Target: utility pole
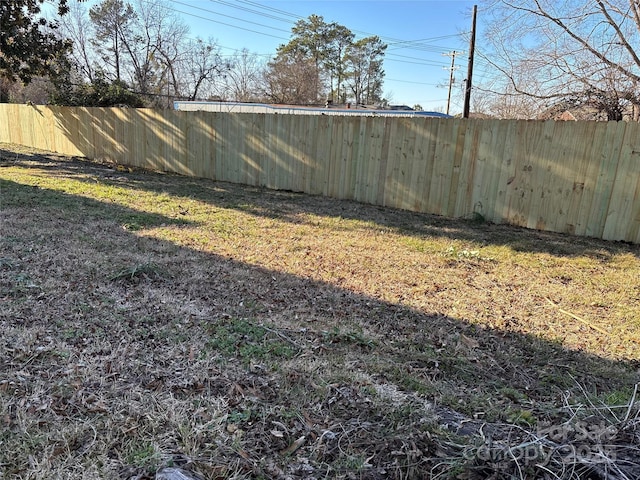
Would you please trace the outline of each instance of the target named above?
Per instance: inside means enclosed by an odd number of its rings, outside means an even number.
[[[469,118],[470,110],[470,101],[472,85],[473,64],[474,60],[475,46],[476,28],[477,6],[475,4],[473,8],[472,23],[468,63],[468,70],[465,91],[463,114],[463,118]]]
[[[465,52],[459,51],[455,51],[455,50],[447,53],[443,53],[444,56],[451,56],[452,60],[450,69],[450,77],[448,91],[448,98],[447,103],[446,114],[448,115],[450,110],[451,94],[454,81],[454,71],[458,68],[455,65],[455,60],[456,56],[461,54]],[[446,70],[448,68],[442,67]]]

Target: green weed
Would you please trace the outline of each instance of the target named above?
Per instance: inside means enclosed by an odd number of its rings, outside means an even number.
[[[219,321],[208,326],[208,338],[206,342],[207,348],[226,357],[237,357],[245,364],[255,361],[263,361],[292,358],[297,352],[290,344],[284,341],[270,329],[252,322],[246,319],[230,319]]]

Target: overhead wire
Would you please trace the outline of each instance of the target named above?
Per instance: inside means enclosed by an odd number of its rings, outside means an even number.
[[[167,0],[173,4],[187,7],[188,12],[181,8],[167,7],[174,12],[237,29],[281,40],[285,42],[290,39],[278,35],[255,29],[214,19],[213,16],[228,18],[246,24],[278,32],[290,34],[290,30],[285,30],[276,26],[250,20],[236,16],[223,13],[207,8],[200,7],[180,0]],[[444,53],[453,49],[433,42],[463,37],[467,32],[410,40],[375,34],[359,30],[352,30],[353,33],[369,37],[376,36],[386,43],[388,50],[410,50],[415,52],[436,53]],[[209,2],[241,11],[251,15],[259,15],[261,19],[266,18],[290,25],[294,25],[305,17],[280,9],[251,0],[238,0],[234,3],[224,0],[209,0]],[[450,63],[446,61],[428,60],[417,56],[403,55],[396,53],[388,52],[384,55],[386,61],[430,67],[446,68]],[[386,78],[387,81],[422,85],[437,86],[438,84]],[[219,45],[219,47],[236,52],[240,49]],[[208,15],[193,13],[193,10],[203,12]],[[272,56],[272,54],[255,54],[261,56]]]
[[[196,10],[214,14],[217,15],[246,23],[263,27],[282,32],[286,33],[290,33],[289,30],[284,30],[279,28],[248,20],[243,19],[235,16],[224,14],[200,7],[187,3],[177,0],[168,0],[175,4],[183,5]],[[236,28],[242,28],[235,25],[217,21],[212,19],[207,19],[216,23],[220,23]],[[261,32],[254,32],[257,33],[263,33]]]
[[[389,53],[384,56],[390,61],[418,65],[443,67],[449,64],[444,61],[440,62],[421,58],[393,53]],[[224,14],[208,9],[194,6],[178,0],[168,0],[172,3],[185,6],[215,15],[219,15],[245,22],[254,25],[260,26],[282,32],[289,33],[288,31],[260,23],[242,19],[238,17]],[[173,11],[212,22],[229,26],[246,31],[256,33],[285,41],[289,39],[267,33],[215,20],[211,18],[198,15],[169,7]],[[447,35],[438,37],[416,40],[397,40],[397,43],[408,44],[430,40],[435,40],[443,38],[449,38],[458,36],[456,35]],[[222,0],[211,0],[209,1],[224,4],[230,3]],[[446,51],[445,47],[440,47],[432,51]],[[229,46],[224,48],[232,49]],[[250,2],[252,5],[256,2]],[[416,47],[410,47],[412,50]]]
[[[407,40],[392,37],[375,35],[364,31],[354,30],[352,32],[367,36],[376,36],[386,42],[388,50],[406,50],[429,53],[444,53],[452,49],[449,47],[435,44],[434,42],[456,38],[460,38],[465,32],[427,38]],[[237,0],[236,4],[225,0],[209,0],[209,2],[232,8],[253,15],[258,15],[262,18],[267,18],[293,26],[304,17],[250,0]],[[447,68],[449,64],[447,61],[428,60],[420,57],[388,52],[385,55],[385,60],[398,63],[429,67]],[[214,15],[219,15],[280,32],[284,32],[284,30],[274,26],[252,21],[200,7],[191,7]],[[438,86],[437,84],[387,78],[387,82],[408,83],[419,85]],[[173,3],[190,6],[179,0],[169,0]],[[235,28],[252,31],[251,29],[246,29],[234,24]],[[274,35],[259,32],[260,34],[278,38]]]
[[[392,37],[377,35],[370,32],[356,30],[351,31],[368,37],[373,36],[377,36],[386,43],[392,49],[409,49],[418,51],[433,52],[443,52],[453,49],[449,46],[435,45],[431,43],[423,43],[460,37],[469,32],[465,32],[421,39],[410,40],[400,39]],[[305,18],[296,14],[248,0],[237,0],[236,4],[225,0],[210,0],[208,1],[257,15],[264,16],[286,23],[293,25],[298,21]],[[192,7],[217,15],[221,15],[280,31],[284,31],[279,28],[250,21],[224,14],[211,10],[200,7]],[[175,3],[180,3],[186,5],[178,0],[169,0]],[[237,3],[248,5],[255,8],[245,7]],[[265,13],[265,11],[273,13]],[[281,18],[284,16],[289,18]]]
[[[290,24],[296,23],[294,21],[271,14],[252,9],[247,7],[243,7],[239,5],[223,0],[208,0],[211,2],[216,3],[233,8],[235,8],[246,12],[251,13],[283,22]]]

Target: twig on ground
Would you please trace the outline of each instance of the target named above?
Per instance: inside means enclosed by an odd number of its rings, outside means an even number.
[[[575,319],[597,331],[604,334],[608,336],[609,332],[599,327],[594,325],[586,320],[572,313],[561,308],[554,302],[548,298],[546,298],[547,302],[557,308],[560,312],[565,314]]]

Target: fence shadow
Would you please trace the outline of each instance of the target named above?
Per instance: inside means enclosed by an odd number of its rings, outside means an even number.
[[[95,276],[108,265],[116,267],[143,259],[171,273],[167,280],[153,284],[154,297],[187,301],[191,311],[210,312],[189,328],[202,329],[201,335],[206,338],[207,326],[228,318],[248,318],[299,336],[300,343],[334,327],[358,329],[374,337],[376,345],[370,355],[380,356],[386,367],[369,371],[366,359],[368,349],[351,348],[342,354],[344,363],[386,384],[409,378],[414,381],[400,386],[405,389],[418,386],[433,396],[442,391],[458,392],[460,399],[504,397],[505,405],[512,402],[507,396],[527,398],[521,407],[536,409],[535,404],[557,404],[577,384],[593,395],[617,394],[632,388],[639,362],[614,361],[583,352],[571,350],[538,337],[474,326],[463,320],[384,301],[321,282],[178,246],[164,240],[148,238],[143,242],[134,232],[122,231],[120,219],[141,214],[119,206],[49,190],[35,188],[4,180],[2,186],[2,204],[16,209],[2,214],[27,216],[40,209],[36,221],[49,232],[48,245],[66,249],[69,244],[81,247],[72,252],[58,250],[49,260],[32,255],[29,263],[20,258],[21,230],[7,231],[0,240],[0,250],[7,264],[23,265],[24,273],[36,277],[47,271],[44,265],[64,256],[70,260],[56,272],[69,280],[65,295],[72,299],[94,294],[126,296],[127,301],[112,320],[110,329],[100,329],[101,343],[115,347],[123,342],[116,334],[140,323],[145,315],[153,318],[153,327],[141,342],[150,341],[157,352],[175,339],[165,339],[152,333],[166,322],[180,321],[175,315],[190,315],[171,302],[150,304],[145,292],[151,285],[146,282],[117,289],[110,282],[108,272]],[[316,198],[302,200],[302,196],[215,184],[217,199],[204,194],[214,187],[210,182],[174,177],[170,180],[200,186],[190,194],[214,205],[226,205],[251,199],[272,202],[267,211],[284,202],[284,212],[272,211],[267,215],[290,215],[328,208],[332,215],[369,218],[379,226],[405,228],[393,216],[406,215],[417,224],[416,235],[443,234],[443,229],[472,229],[468,237],[491,235],[491,227],[460,227],[441,219]],[[162,189],[174,194],[160,176],[152,175],[152,186],[145,184],[145,176],[134,174],[117,183],[121,184],[134,180],[138,188]],[[31,305],[23,299],[11,306],[14,317],[0,314],[4,324],[16,327]],[[47,167],[74,175],[85,166],[97,171],[103,167],[58,160]],[[86,220],[101,219],[101,230],[87,237],[86,229],[78,229],[77,209],[83,207]],[[52,308],[44,317],[26,322],[53,322],[66,300],[50,297]],[[127,373],[128,380],[142,382],[147,376],[144,365],[135,362]],[[93,316],[104,315],[98,311],[81,318],[86,324],[86,337],[91,338]],[[143,227],[174,220],[153,214]],[[198,292],[193,287],[195,264],[208,276],[197,278]],[[2,343],[0,350],[9,365],[14,354]],[[274,405],[288,401],[284,391],[269,400]],[[465,352],[458,349],[454,339],[468,339]],[[53,330],[51,334],[67,345],[63,330]],[[460,405],[470,415],[482,405]],[[464,363],[461,357],[472,353],[476,362]],[[322,349],[308,352],[309,357],[323,357]],[[111,375],[103,381],[110,385],[119,381]],[[111,351],[105,347],[99,355],[110,358]],[[91,277],[92,291],[87,290],[86,277]],[[314,322],[297,323],[304,317],[313,318]],[[153,396],[167,388],[160,383]],[[184,394],[200,398],[202,391]],[[101,245],[97,238],[106,238],[107,245]],[[123,385],[114,390],[126,395]],[[19,361],[16,368],[30,369]],[[459,238],[456,231],[444,234]],[[188,352],[192,345],[186,344],[181,347]],[[5,229],[18,228],[7,222]]]
[[[449,380],[463,382],[462,388],[472,388],[483,381],[498,382],[502,387],[515,386],[513,380],[517,377],[532,379],[538,377],[541,370],[554,371],[559,379],[565,371],[565,360],[576,366],[573,375],[582,384],[604,391],[619,389],[626,379],[618,373],[631,366],[639,366],[638,361],[618,362],[583,352],[566,349],[560,345],[529,335],[478,327],[462,320],[435,313],[424,312],[343,289],[332,284],[313,280],[237,261],[233,259],[174,245],[164,240],[152,239],[158,264],[171,263],[171,257],[191,258],[191,261],[205,261],[212,267],[209,274],[213,279],[223,267],[230,278],[235,274],[245,279],[251,279],[252,288],[243,288],[244,303],[252,307],[241,306],[237,299],[229,299],[224,292],[224,284],[218,286],[219,290],[208,291],[206,297],[228,299],[229,304],[220,308],[219,313],[232,314],[242,317],[250,310],[252,315],[285,318],[294,318],[296,312],[306,311],[311,317],[325,320],[319,324],[323,329],[330,325],[341,325],[346,320],[360,323],[378,334],[381,341],[396,341],[402,339],[417,345],[430,340],[428,334],[442,327],[448,331],[471,336],[480,340],[479,348],[497,361],[500,366],[499,371],[477,371],[472,377]],[[60,213],[47,221],[58,235],[74,237],[84,248],[79,254],[89,269],[95,258],[101,257],[104,263],[117,266],[124,250],[133,248],[125,257],[135,256],[136,250],[148,259],[146,248],[134,231],[123,230],[120,225],[123,219],[140,219],[141,212],[107,202],[103,202],[74,195],[25,185],[2,179],[3,209],[11,208],[26,214],[34,206],[39,206],[43,211],[54,210]],[[111,230],[117,233],[118,240],[128,237],[122,248],[107,250],[92,240],[105,236],[107,232],[96,232],[91,239],[73,225],[79,209],[88,220],[99,220]],[[161,215],[145,213],[146,223],[140,225],[141,229],[174,223],[175,219]],[[189,266],[171,267],[174,274],[181,277],[177,284],[183,289],[189,282]],[[285,301],[264,302],[264,288]],[[172,281],[162,286],[167,289],[167,295],[171,296]],[[514,352],[518,352],[520,363],[512,364]],[[408,352],[402,361],[409,361],[412,354]],[[560,390],[567,385],[562,383],[555,386]],[[510,372],[509,378],[502,376],[506,370]],[[503,346],[496,349],[496,342]],[[76,275],[71,270],[67,274]]]
[[[76,180],[92,184],[97,181],[123,188],[148,191],[193,199],[209,204],[213,207],[235,209],[259,217],[270,217],[296,224],[302,222],[307,215],[348,219],[370,223],[372,228],[387,229],[419,238],[444,237],[456,242],[471,242],[477,245],[491,245],[506,246],[516,251],[551,254],[557,256],[588,256],[604,259],[613,255],[627,253],[640,257],[640,245],[602,240],[557,233],[539,231],[506,225],[498,225],[475,218],[457,219],[378,206],[347,200],[338,200],[319,195],[310,195],[287,191],[282,191],[176,175],[137,171],[119,170],[112,165],[98,164],[85,159],[34,153],[17,154],[8,150],[0,149],[0,164],[4,159],[12,164],[22,163],[27,166],[31,160],[38,162],[38,168],[50,171],[52,175],[72,176]]]

